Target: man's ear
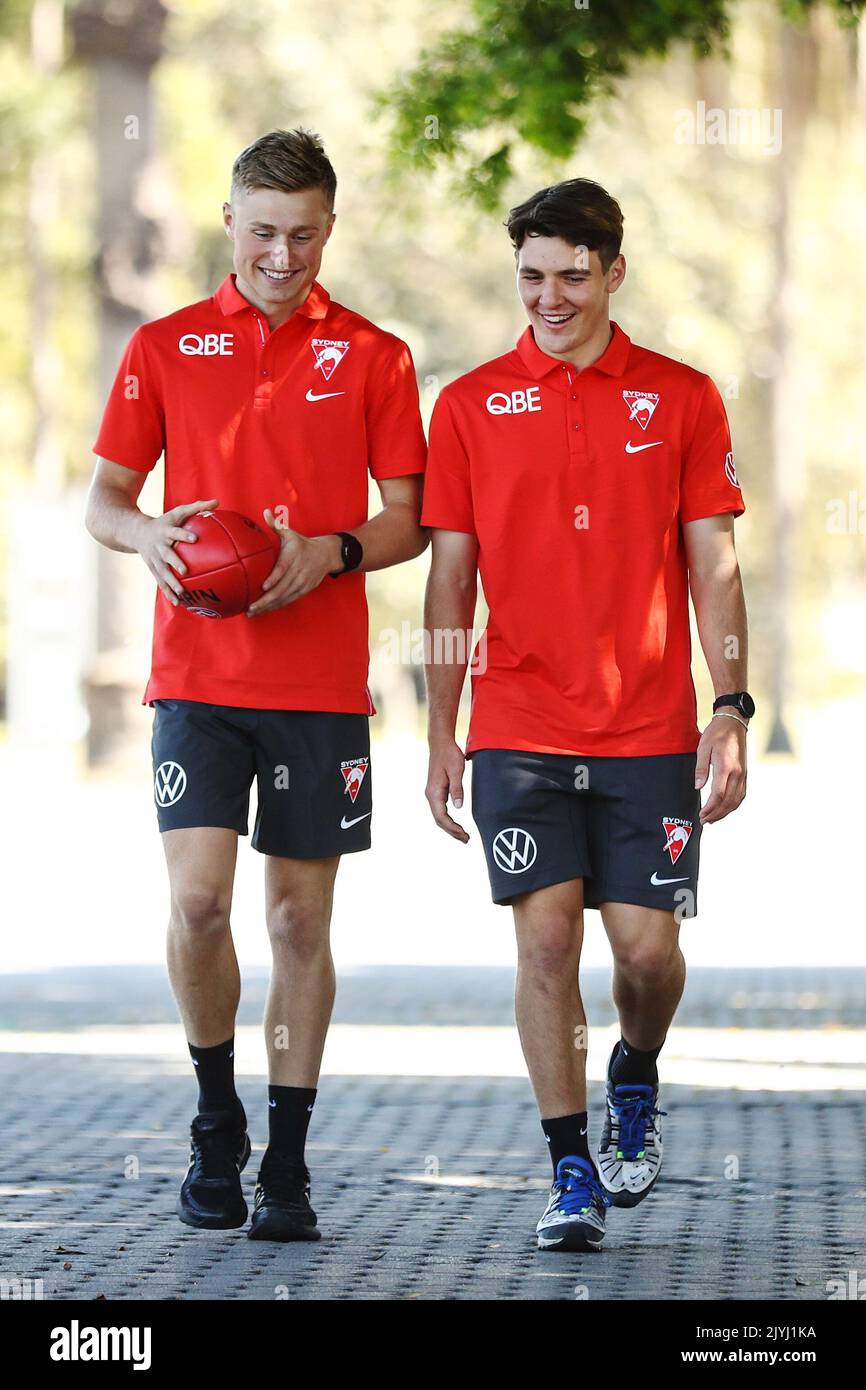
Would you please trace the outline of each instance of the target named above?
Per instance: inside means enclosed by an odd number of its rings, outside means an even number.
[[[230,202],[224,201],[222,207],[224,227],[228,236],[231,237],[233,230],[233,213]]]
[[[627,265],[624,257],[621,252],[612,263],[608,273],[608,293],[615,293],[621,286],[626,275]]]

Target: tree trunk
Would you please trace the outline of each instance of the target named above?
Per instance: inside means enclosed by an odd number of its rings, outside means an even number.
[[[72,14],[76,55],[92,68],[95,100],[94,131],[98,196],[98,249],[95,273],[99,312],[99,355],[98,378],[100,409],[104,404],[125,345],[135,327],[158,312],[153,284],[159,250],[158,221],[144,210],[144,199],[155,153],[155,123],[151,71],[161,55],[166,9],[161,0],[127,0],[121,7],[110,0],[82,0]],[[144,683],[141,656],[144,623],[149,633],[150,617],[143,619],[140,578],[129,557],[100,547],[96,562],[95,657],[85,680],[89,713],[88,760],[91,764],[124,759],[139,739],[141,690]]]
[[[51,148],[35,154],[30,169],[28,211],[28,257],[30,268],[30,309],[31,331],[30,380],[34,414],[31,449],[33,483],[38,495],[55,500],[62,491],[64,480],[63,454],[57,426],[57,386],[60,376],[60,365],[52,338],[53,313],[56,295],[52,265],[45,248],[45,228],[58,217],[58,199],[56,157]],[[47,85],[61,67],[63,56],[63,0],[34,0],[31,15],[31,59],[34,70]]]
[[[805,494],[806,468],[800,419],[802,393],[796,358],[796,321],[793,306],[794,285],[791,275],[792,228],[806,132],[816,99],[818,51],[811,19],[802,27],[780,20],[778,97],[783,119],[781,152],[776,159],[776,220],[774,292],[770,300],[771,335],[777,368],[772,381],[772,493],[773,507],[771,624],[770,637],[770,730],[766,751],[788,753],[793,750],[785,719],[786,698],[790,692],[791,619],[797,520]]]

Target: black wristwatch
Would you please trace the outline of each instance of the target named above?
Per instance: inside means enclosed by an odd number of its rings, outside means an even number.
[[[350,533],[336,533],[341,541],[341,558],[343,562],[343,569],[329,573],[331,577],[336,578],[343,574],[356,570],[360,565],[363,559],[363,546],[356,536]]]
[[[739,711],[742,716],[748,719],[755,714],[755,704],[749,692],[738,692],[730,694],[724,694],[715,699],[713,705],[713,713],[724,706],[730,706]]]

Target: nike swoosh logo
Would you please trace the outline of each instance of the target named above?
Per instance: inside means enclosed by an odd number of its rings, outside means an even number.
[[[322,393],[318,394],[314,393],[309,388],[306,393],[306,401],[313,402],[345,394],[345,392]]]
[[[680,878],[659,878],[655,872],[654,872],[649,882],[655,886],[688,880],[689,876],[685,876]]]
[[[625,451],[631,454],[643,451],[650,448],[659,446],[666,441],[659,441],[638,445],[633,445],[630,441],[625,444]]]
[[[581,1136],[586,1135],[587,1131],[587,1127],[580,1130],[580,1132]]]
[[[269,1100],[268,1103],[269,1107],[274,1108],[276,1108],[277,1103],[276,1100]]]
[[[371,814],[370,812],[351,820],[347,820],[344,816],[341,822],[341,829],[347,829],[357,824]]]

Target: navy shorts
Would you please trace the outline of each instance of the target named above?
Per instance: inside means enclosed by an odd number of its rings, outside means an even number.
[[[701,797],[694,785],[696,753],[631,757],[585,757],[487,748],[472,754],[472,814],[483,840],[494,902],[506,905],[519,895],[580,877],[584,880],[584,905],[596,908],[605,902],[622,902],[673,911],[681,918],[696,916]]]
[[[364,714],[242,708],[175,699],[157,699],[155,705],[152,744],[155,798],[160,831],[199,827],[222,827],[247,835],[250,790],[254,777],[257,783],[258,806],[252,841],[253,848],[267,855],[294,858],[325,858],[370,848],[372,800],[368,717]]]

